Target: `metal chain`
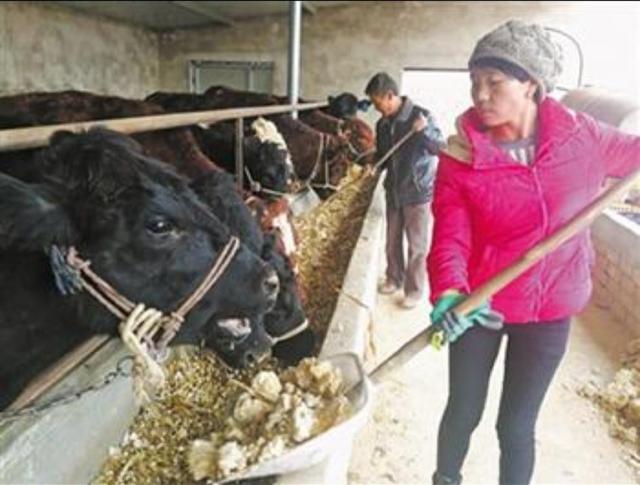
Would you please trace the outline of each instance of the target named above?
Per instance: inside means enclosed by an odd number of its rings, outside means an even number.
[[[106,387],[119,378],[131,376],[134,356],[125,356],[118,361],[115,369],[107,373],[100,381],[80,390],[76,390],[61,396],[55,398],[43,404],[37,404],[14,411],[8,411],[0,412],[0,424],[30,416],[35,416],[40,414],[53,408],[71,403],[80,399],[86,394],[90,392],[98,391]],[[127,368],[125,365],[128,362],[132,362],[131,366]]]

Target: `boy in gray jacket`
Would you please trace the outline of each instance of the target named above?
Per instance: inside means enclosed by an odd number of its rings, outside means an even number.
[[[396,82],[386,73],[382,72],[372,77],[365,90],[375,108],[383,115],[376,125],[377,159],[381,158],[395,143],[412,130],[417,131],[384,163],[387,173],[384,184],[386,194],[387,218],[386,256],[387,262],[386,279],[379,289],[382,294],[391,294],[404,287],[404,297],[402,304],[405,308],[413,308],[423,296],[426,280],[426,256],[428,248],[429,207],[432,197],[437,152],[444,144],[444,139],[431,114],[426,110],[414,104],[409,98],[400,96]],[[406,232],[408,243],[408,260],[405,267],[403,236]]]

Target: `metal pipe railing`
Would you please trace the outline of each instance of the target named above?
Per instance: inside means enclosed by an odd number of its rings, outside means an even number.
[[[125,118],[99,120],[20,128],[0,130],[0,152],[40,147],[47,145],[52,134],[57,131],[64,130],[75,132],[85,131],[92,127],[99,126],[126,134],[174,128],[198,124],[211,124],[222,121],[268,115],[319,108],[327,106],[326,102],[285,105],[239,108],[233,108],[183,113],[176,113]]]

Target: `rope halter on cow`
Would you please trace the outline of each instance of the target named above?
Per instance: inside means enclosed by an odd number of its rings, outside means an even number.
[[[272,346],[280,342],[288,340],[301,333],[309,327],[309,320],[305,319],[303,322],[298,325],[287,332],[283,334],[277,336],[273,336],[269,335],[269,341]]]
[[[289,194],[285,192],[278,191],[271,189],[263,187],[261,183],[255,180],[252,176],[248,168],[246,166],[244,167],[245,175],[249,183],[249,189],[251,193],[255,194],[259,194],[274,195],[278,197],[282,197]]]
[[[82,287],[121,321],[119,328],[123,342],[134,354],[142,358],[155,384],[161,383],[165,375],[156,361],[160,356],[165,355],[168,345],[179,331],[187,315],[220,279],[229,266],[241,246],[238,238],[232,236],[216,258],[210,270],[199,285],[183,302],[177,309],[166,315],[154,308],[146,308],[141,304],[137,305],[125,297],[90,269],[90,261],[82,259],[74,247],[70,247],[66,256],[66,263],[78,273]],[[156,343],[155,336],[160,331],[162,332]]]
[[[155,347],[158,351],[163,351],[178,332],[186,316],[219,280],[227,269],[240,247],[240,242],[237,238],[232,236],[219,254],[211,268],[198,287],[184,301],[176,310],[164,316],[158,324],[146,332],[148,338],[153,338],[158,330],[164,330]],[[89,268],[90,262],[80,258],[75,248],[71,247],[67,254],[67,263],[79,272],[82,283],[82,287],[86,290],[116,316],[121,319],[125,319],[137,306],[121,294]]]
[[[322,183],[311,183],[310,187],[322,189],[329,189],[335,192],[339,188],[331,184],[330,171],[331,166],[339,156],[339,154],[335,156],[333,160],[329,160],[327,152],[329,135],[324,133],[320,133],[322,141],[323,150],[318,154],[322,156],[319,160],[322,166],[323,176],[324,179]],[[318,165],[316,165],[313,176],[310,180],[317,174]]]
[[[348,142],[348,147],[352,154],[356,157],[352,161],[353,163],[357,163],[364,158],[375,153],[376,152],[376,148],[371,148],[367,150],[361,151],[363,152],[358,152],[356,148],[350,143],[352,142]]]

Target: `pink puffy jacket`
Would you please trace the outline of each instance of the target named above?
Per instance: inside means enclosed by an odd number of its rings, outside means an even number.
[[[432,303],[449,288],[469,292],[515,260],[530,248],[563,225],[597,196],[606,177],[623,177],[640,166],[640,137],[631,136],[599,123],[586,115],[572,112],[553,99],[547,97],[538,108],[538,141],[535,158],[531,166],[520,165],[493,143],[481,130],[479,121],[472,107],[458,119],[458,136],[451,137],[447,148],[441,153],[435,184],[433,207],[435,222],[432,246],[427,261]],[[584,308],[591,294],[591,268],[594,257],[588,231],[583,231],[545,257],[492,298],[492,307],[503,314],[507,323],[541,322],[571,316]]]

